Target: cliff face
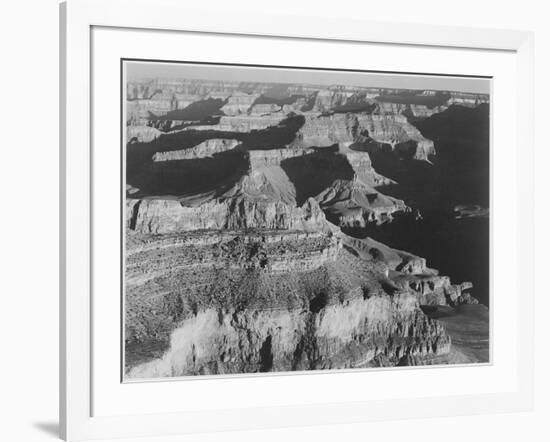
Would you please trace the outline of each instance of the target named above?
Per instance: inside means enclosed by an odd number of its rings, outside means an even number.
[[[367,223],[372,222],[380,223],[391,221],[393,213],[408,211],[409,209],[403,201],[392,197],[386,196],[356,179],[352,180],[337,180],[331,186],[316,197],[322,209],[326,212],[329,219],[334,220],[337,225],[351,227],[365,227]]]
[[[355,173],[354,178],[368,186],[375,187],[396,184],[396,182],[376,172],[372,165],[370,155],[366,152],[358,151],[354,151],[344,146],[340,145],[340,151],[346,158]]]
[[[214,154],[231,150],[235,148],[239,143],[239,141],[232,139],[209,139],[191,148],[171,151],[163,152],[156,152],[152,158],[154,162],[177,160],[185,160],[209,157]]]
[[[409,123],[406,117],[402,115],[391,115],[385,114],[381,115],[371,114],[363,114],[358,117],[358,124],[361,131],[366,131],[369,137],[380,143],[389,144],[393,151],[398,144],[413,142],[415,145],[414,159],[427,161],[430,155],[436,155],[433,141],[424,138],[418,129]]]
[[[159,137],[162,133],[162,132],[152,127],[146,126],[127,126],[127,139],[128,143],[137,142],[147,143],[152,141]]]
[[[341,228],[359,227],[365,235],[398,223],[387,224],[399,213],[410,211],[415,199],[402,196],[408,202],[386,194],[385,186],[399,187],[395,181],[377,172],[381,155],[406,168],[412,163],[427,169],[437,150],[418,122],[445,110],[473,108],[489,98],[470,94],[408,91],[342,86],[287,85],[163,79],[127,85],[128,130],[127,163],[134,167],[126,189],[125,312],[126,378],[145,378],[189,375],[348,368],[456,362],[453,340],[436,314],[478,302],[470,293],[472,283],[453,284],[450,277],[428,267],[426,259],[367,238],[344,235]],[[389,169],[378,168],[400,181]]]
[[[282,109],[280,105],[275,104],[256,104],[252,106],[249,110],[249,115],[267,115],[280,112]],[[291,106],[287,105],[288,106],[285,110],[285,114],[290,112],[293,108]]]
[[[420,289],[422,279],[437,277],[420,258],[390,249],[371,241],[357,243],[335,231],[305,233],[298,231],[253,231],[247,234],[239,230],[220,234],[213,233],[164,237],[130,238],[126,280],[127,302],[127,338],[137,341],[143,336],[151,336],[151,330],[166,330],[157,338],[165,343],[163,355],[128,367],[128,377],[147,377],[270,371],[349,368],[375,366],[382,360],[391,365],[404,364],[412,357],[417,361],[444,356],[449,352],[450,340],[439,323],[426,317],[420,308],[427,299],[433,305],[440,289],[445,286],[446,278],[430,292],[430,283]],[[397,285],[400,277],[419,283]],[[371,250],[378,246],[384,250],[377,254]]]
[[[376,365],[375,357],[380,356],[389,361],[406,363],[408,357],[425,358],[448,353],[451,342],[440,324],[425,317],[419,310],[415,298],[404,294],[391,299],[387,297],[372,297],[365,300],[361,297],[346,301],[342,306],[331,306],[318,313],[300,310],[242,311],[229,310],[221,313],[213,309],[206,310],[185,321],[171,336],[170,349],[163,357],[134,367],[128,375],[133,378],[166,377],[199,374],[216,374],[271,371],[354,368]]]
[[[145,233],[165,233],[209,229],[263,228],[268,229],[299,229],[310,230],[324,227],[325,223],[324,215],[317,202],[311,197],[301,207],[297,207],[295,187],[280,165],[283,160],[310,154],[308,150],[276,149],[276,150],[249,151],[249,171],[231,188],[220,196],[205,195],[201,198],[161,199],[127,199],[127,226],[130,230]],[[155,157],[155,161],[161,161],[165,158],[179,159],[182,154],[189,155],[195,148],[185,150],[162,153],[163,157],[159,158]]]
[[[220,119],[218,124],[210,125],[199,125],[186,128],[186,130],[201,130],[246,133],[256,130],[262,130],[271,127],[276,126],[288,117],[282,112],[270,114],[262,115],[240,116],[241,115],[230,116],[222,116]]]
[[[227,102],[221,109],[225,115],[233,116],[247,113],[249,109],[259,96],[259,94],[233,93],[227,100]]]
[[[377,173],[373,168],[368,152],[352,151],[344,145],[339,145],[339,153],[346,158],[354,172],[353,179],[349,180],[340,179],[336,180],[328,187],[315,197],[328,217],[333,223],[342,227],[366,227],[367,223],[374,223],[379,224],[391,221],[394,213],[411,211],[409,207],[401,200],[387,196],[378,191],[375,187],[394,184],[395,182]]]
[[[420,160],[428,160],[430,155],[435,155],[435,149],[433,141],[424,138],[418,129],[409,123],[406,117],[402,115],[358,113],[342,113],[327,115],[312,113],[305,113],[305,124],[298,131],[294,145],[306,147],[316,146],[320,147],[341,144],[363,143],[370,138],[378,143],[387,144],[394,150],[397,145],[411,142],[414,146],[414,158]]]
[[[156,234],[209,229],[261,228],[272,229],[298,229],[311,230],[323,226],[324,215],[315,200],[310,199],[301,207],[292,207],[282,201],[267,201],[255,200],[240,194],[227,199],[209,201],[194,207],[186,207],[176,200],[128,200],[127,207],[127,224],[129,229],[143,233],[152,233]]]
[[[304,113],[305,120],[304,124],[297,133],[294,145],[304,147],[324,147],[342,143],[353,143],[358,135],[358,126],[357,117],[352,114],[342,114],[322,115],[316,112]]]
[[[337,90],[329,89],[323,89],[318,92],[315,97],[315,101],[313,106],[313,110],[319,112],[327,112],[336,109],[348,106],[347,107],[371,104],[373,102],[367,98],[366,94],[355,90],[335,89]]]

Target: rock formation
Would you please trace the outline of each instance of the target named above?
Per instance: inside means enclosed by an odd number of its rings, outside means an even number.
[[[367,223],[373,222],[377,224],[392,221],[394,213],[411,211],[409,207],[401,200],[387,196],[378,191],[376,187],[395,184],[395,182],[377,173],[374,169],[368,153],[349,149],[344,143],[339,145],[339,154],[345,156],[354,172],[353,179],[337,179],[327,188],[315,197],[326,214],[329,220],[342,227],[365,227]]]
[[[358,179],[353,180],[337,180],[328,188],[316,197],[317,200],[327,215],[327,217],[340,226],[355,227],[365,227],[366,223],[373,222],[380,224],[392,220],[392,215],[396,212],[402,212],[410,210],[403,201],[392,197],[386,196],[371,187],[366,185]]]
[[[427,269],[421,259],[389,249],[372,241],[361,242],[360,247],[354,248],[354,241],[335,232],[308,233],[280,230],[273,232],[263,230],[244,234],[240,231],[203,235],[183,234],[166,238],[150,237],[129,240],[126,287],[132,294],[127,313],[127,334],[131,341],[138,341],[141,335],[151,336],[152,330],[170,329],[164,336],[166,351],[163,356],[131,367],[129,377],[179,376],[189,374],[214,374],[257,371],[276,371],[373,366],[380,355],[393,364],[406,363],[408,357],[429,359],[449,353],[450,340],[442,326],[422,314],[421,305],[446,304],[440,296],[449,285],[446,278],[437,279],[435,272]],[[168,294],[163,287],[172,288]]]
[[[143,143],[147,143],[152,141],[160,136],[162,132],[152,127],[146,126],[127,126],[127,139],[128,143],[139,142]]]
[[[361,114],[358,118],[358,123],[361,133],[367,133],[370,138],[377,142],[390,145],[394,151],[398,144],[402,144],[413,141],[415,150],[413,156],[416,160],[428,160],[431,155],[435,155],[435,149],[433,141],[424,138],[418,129],[408,122],[407,118],[403,115],[371,114]]]
[[[393,151],[399,144],[411,142],[414,148],[413,158],[420,160],[428,160],[431,155],[435,155],[435,149],[433,141],[425,139],[417,128],[409,123],[404,115],[357,113],[339,113],[327,115],[312,112],[304,113],[305,123],[296,135],[295,145],[307,147],[316,146],[320,147],[341,144],[363,143],[369,138],[379,143],[390,145]]]
[[[273,103],[269,104],[256,104],[251,107],[249,111],[249,115],[268,115],[273,113],[277,113],[281,111],[281,106]],[[295,110],[290,106],[286,104],[285,113],[289,113],[291,110]]]
[[[153,161],[157,162],[161,161],[180,160],[184,160],[209,157],[214,154],[231,150],[235,148],[239,143],[239,141],[232,139],[209,139],[191,148],[164,152],[156,152],[153,156]]]
[[[246,114],[249,109],[259,96],[258,94],[234,93],[228,98],[227,102],[221,109],[225,115],[232,116],[243,114]]]
[[[478,345],[467,331],[457,329],[453,314],[468,315],[478,304],[471,282],[453,283],[451,277],[429,267],[425,258],[373,239],[377,231],[417,212],[415,192],[396,194],[403,185],[390,166],[432,168],[437,157],[436,145],[419,123],[457,108],[473,110],[490,99],[480,94],[357,87],[209,81],[164,78],[127,82],[127,173],[125,219],[125,375],[127,379],[218,374],[476,362],[488,360],[488,349]],[[452,204],[451,219],[481,218],[489,214],[479,205]],[[475,309],[475,329],[485,331],[487,314]],[[186,183],[185,188],[172,185],[174,180]],[[188,186],[189,175],[199,184]]]
[[[210,125],[198,125],[187,128],[187,130],[206,130],[247,133],[256,130],[260,130],[275,126],[276,126],[288,117],[285,113],[280,112],[266,115],[258,115],[242,116],[238,115],[234,116],[222,116],[220,119],[218,124]]]
[[[314,230],[324,227],[324,216],[316,201],[310,197],[302,207],[296,207],[295,188],[279,164],[285,159],[308,154],[308,150],[273,150],[251,151],[249,155],[250,167],[248,172],[231,188],[218,197],[208,196],[198,199],[149,199],[139,200],[127,198],[127,225],[130,230],[146,233],[166,233],[207,229],[245,229],[250,228]]]

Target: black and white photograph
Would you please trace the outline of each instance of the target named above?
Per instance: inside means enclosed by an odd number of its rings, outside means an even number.
[[[123,344],[123,380],[128,381],[193,376],[479,364],[491,363],[490,328],[490,130],[491,82],[489,78],[190,63],[122,60],[121,189]]]
[[[493,0],[463,0],[457,8],[436,0],[378,2],[297,0],[187,2],[175,0],[26,0],[4,4],[3,45],[3,240],[1,438],[7,442],[83,441],[174,442],[352,442],[370,439],[387,442],[546,441],[550,413],[548,260],[550,245],[548,114],[550,99],[550,28],[543,2],[531,0],[507,4]]]

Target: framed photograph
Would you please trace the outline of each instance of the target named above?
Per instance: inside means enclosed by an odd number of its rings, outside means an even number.
[[[65,440],[141,436],[525,410],[532,408],[533,394],[533,227],[532,35],[527,32],[474,29],[287,16],[257,16],[189,9],[169,0],[139,3],[139,13],[129,15],[123,0],[72,0],[61,5],[61,369],[61,430]]]

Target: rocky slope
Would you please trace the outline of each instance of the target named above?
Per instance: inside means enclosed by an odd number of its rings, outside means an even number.
[[[424,265],[425,261],[406,253],[392,250],[374,241],[359,241],[334,231],[307,233],[285,230],[272,231],[262,230],[246,233],[235,231],[174,234],[170,236],[129,237],[126,287],[127,299],[126,335],[130,346],[144,337],[155,336],[156,348],[162,348],[161,356],[143,354],[127,362],[128,376],[132,378],[182,375],[361,367],[404,364],[412,357],[417,362],[449,354],[451,341],[442,326],[422,313],[421,305],[446,305],[448,293],[462,290]]]
[[[485,334],[489,321],[471,293],[472,283],[456,283],[428,266],[425,258],[386,245],[368,235],[348,235],[352,228],[374,233],[400,214],[414,214],[416,198],[401,199],[394,194],[402,187],[389,166],[382,174],[381,154],[405,170],[411,163],[430,168],[438,155],[436,144],[427,134],[435,124],[429,120],[459,107],[476,110],[489,100],[483,95],[340,86],[290,85],[160,79],[127,83],[127,178],[125,258],[125,377],[131,379],[194,375],[475,362],[488,361],[488,345],[471,350]],[[476,341],[456,324],[465,317]]]
[[[395,184],[395,182],[377,173],[372,166],[369,154],[365,152],[352,151],[344,145],[340,144],[339,153],[345,156],[354,172],[353,178],[348,180],[342,179],[335,180],[329,187],[316,196],[316,199],[327,216],[333,223],[342,227],[351,227],[358,228],[363,227],[372,222],[379,224],[391,221],[396,212],[407,212],[411,209],[401,200],[385,195],[378,191],[376,187]]]

